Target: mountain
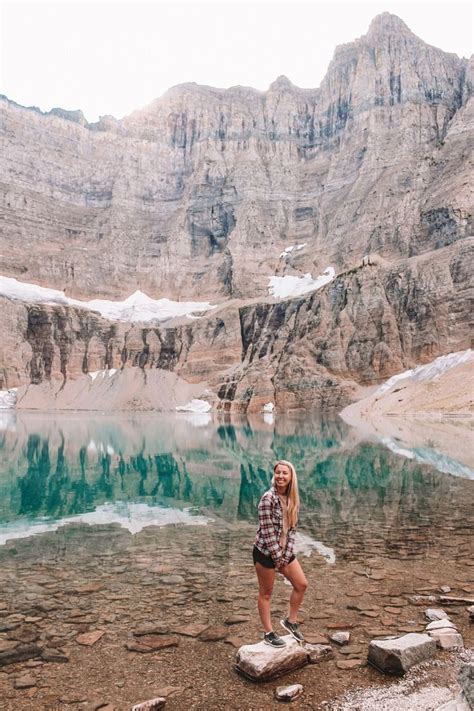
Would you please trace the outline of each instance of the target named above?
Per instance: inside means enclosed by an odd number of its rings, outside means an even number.
[[[264,92],[241,86],[224,89],[188,84],[176,86],[147,106],[120,120],[109,116],[89,125],[81,112],[55,109],[46,114],[0,98],[0,255],[0,275],[65,291],[69,297],[123,299],[138,289],[155,298],[210,300],[220,304],[219,317],[212,312],[198,321],[154,328],[117,326],[69,307],[21,306],[10,301],[2,309],[6,341],[0,366],[3,388],[56,378],[67,380],[87,371],[108,367],[165,368],[194,383],[211,379],[214,400],[227,409],[257,409],[271,398],[283,408],[339,407],[353,399],[358,388],[433,357],[469,347],[468,294],[472,284],[472,219],[473,63],[426,44],[395,16],[385,12],[374,19],[365,36],[337,48],[319,89],[300,89],[281,76]],[[314,293],[284,302],[269,297],[269,278],[322,274],[330,266],[337,278]]]

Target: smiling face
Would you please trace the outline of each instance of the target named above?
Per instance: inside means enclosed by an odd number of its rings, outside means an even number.
[[[287,493],[288,486],[292,479],[292,475],[291,471],[289,467],[283,464],[277,464],[274,471],[274,480],[277,491],[281,494]]]

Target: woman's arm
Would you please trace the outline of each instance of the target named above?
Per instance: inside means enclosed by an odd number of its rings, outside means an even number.
[[[283,553],[276,535],[273,522],[272,513],[272,500],[267,496],[263,496],[259,504],[258,509],[259,523],[263,540],[267,549],[268,549],[273,560],[278,567],[281,563]]]
[[[287,537],[287,541],[285,551],[283,557],[284,565],[288,564],[289,561],[294,551],[296,531],[295,527],[288,529]]]

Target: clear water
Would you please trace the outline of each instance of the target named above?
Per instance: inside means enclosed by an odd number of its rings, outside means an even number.
[[[73,523],[115,524],[135,533],[149,526],[224,524],[243,529],[255,528],[257,500],[270,484],[272,463],[279,458],[291,459],[297,468],[302,504],[300,531],[341,560],[357,560],[373,554],[398,558],[422,556],[428,548],[449,553],[457,534],[463,539],[473,529],[474,481],[437,470],[433,465],[410,459],[377,443],[362,441],[340,420],[278,418],[266,422],[263,417],[227,421],[204,415],[161,416],[149,415],[112,417],[90,414],[55,416],[28,414],[3,416],[0,434],[0,545]]]

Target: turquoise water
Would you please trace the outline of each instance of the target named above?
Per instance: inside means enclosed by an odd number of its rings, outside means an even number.
[[[151,525],[210,525],[217,520],[238,526],[255,522],[258,499],[269,485],[272,463],[279,458],[291,459],[297,468],[302,502],[301,531],[346,559],[361,558],[369,552],[393,556],[420,556],[427,547],[443,549],[443,533],[448,525],[451,534],[464,534],[473,527],[474,483],[396,453],[379,443],[361,441],[340,419],[256,418],[227,421],[206,415],[112,417],[88,414],[57,416],[2,414],[0,437],[0,545],[12,540],[53,530],[67,523],[83,522],[91,524],[114,523],[135,532]]]

